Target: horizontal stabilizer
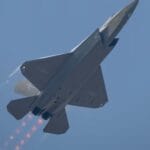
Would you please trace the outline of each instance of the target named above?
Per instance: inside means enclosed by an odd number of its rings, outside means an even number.
[[[38,96],[32,96],[34,97],[29,97],[16,100],[11,101],[7,106],[7,109],[10,114],[11,114],[18,120],[24,117],[30,110],[31,105],[33,104],[37,97]]]
[[[51,118],[48,123],[46,127],[44,128],[44,132],[49,133],[58,134],[62,134],[66,132],[68,130],[69,126],[66,113],[65,109],[62,110],[64,111],[59,112],[59,114]]]

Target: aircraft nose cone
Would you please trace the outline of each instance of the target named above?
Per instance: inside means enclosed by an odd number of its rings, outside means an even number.
[[[139,2],[139,0],[135,0],[133,1],[125,8],[126,12],[130,15],[132,15],[132,14],[134,11]]]
[[[133,2],[133,6],[134,4],[136,7],[139,2],[139,0],[133,0],[132,4]]]
[[[121,10],[114,15],[107,21],[106,22],[102,27],[100,30],[101,34],[103,36],[103,40],[104,38],[107,44],[107,42],[110,44],[114,38],[120,31],[132,15],[139,1],[140,0],[133,0],[133,1]]]

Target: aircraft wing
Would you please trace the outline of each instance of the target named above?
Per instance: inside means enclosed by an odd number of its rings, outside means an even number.
[[[108,100],[106,91],[103,77],[101,67],[98,67],[91,77],[85,84],[81,89],[78,95],[75,96],[69,104],[71,105],[85,107],[93,108],[97,108],[103,106],[107,101]]]
[[[56,74],[57,70],[61,68],[61,66],[65,61],[71,54],[72,53],[67,53],[69,54],[64,54],[56,56],[49,57],[25,62],[21,67],[21,71],[24,76],[37,88],[41,91],[42,90],[43,90],[50,79]]]

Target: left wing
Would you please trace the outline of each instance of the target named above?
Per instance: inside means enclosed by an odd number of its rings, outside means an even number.
[[[83,107],[96,108],[103,106],[107,101],[107,95],[106,91],[103,77],[101,67],[98,67],[91,77],[85,84],[81,89],[78,95],[77,94],[69,104],[72,105],[79,106]]]

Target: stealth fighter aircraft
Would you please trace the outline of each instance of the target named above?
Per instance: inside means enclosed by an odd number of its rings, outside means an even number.
[[[126,7],[109,18],[106,22],[101,28],[97,28],[87,39],[83,41],[72,50],[65,54],[43,58],[24,62],[20,68],[22,73],[38,90],[37,94],[32,96],[12,101],[7,105],[7,109],[16,119],[20,119],[24,117],[27,113],[32,112],[36,116],[41,116],[45,120],[49,120],[47,125],[44,129],[44,133],[45,132],[56,134],[60,134],[64,133],[68,130],[69,126],[65,108],[67,105],[71,105],[92,108],[98,108],[104,106],[108,100],[105,87],[101,66],[100,65],[105,58],[112,50],[116,45],[119,39],[116,37],[133,13],[138,3],[138,0],[134,0]]]

